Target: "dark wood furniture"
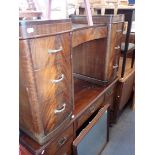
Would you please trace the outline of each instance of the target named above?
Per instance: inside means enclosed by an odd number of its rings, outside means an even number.
[[[20,30],[19,53],[20,65],[19,69],[20,81],[19,86],[20,84],[19,92],[20,100],[19,98],[20,106],[20,128],[28,135],[39,143],[42,144],[49,140],[65,126],[70,122],[71,117],[73,109],[72,84],[72,74],[71,51],[71,23],[69,19],[68,20],[48,21],[32,21],[20,22]]]
[[[72,144],[74,144],[74,149],[77,154],[76,148],[87,134],[88,135],[92,132],[91,128],[100,122],[100,118],[108,111],[107,121],[103,122],[103,126],[107,128],[103,134],[105,138],[100,152],[108,141],[109,135],[109,123],[115,119],[114,110],[115,106],[114,103],[116,88],[118,80],[117,74],[118,66],[118,62],[120,54],[120,45],[123,23],[123,16],[119,15],[120,16],[108,16],[95,19],[98,23],[93,26],[88,26],[85,21],[85,17],[80,18],[85,22],[81,24],[77,19],[72,25],[70,20],[46,21],[32,21],[20,22],[20,107],[20,130],[21,128],[20,142],[31,154],[36,155],[44,154],[49,155],[72,155]],[[74,28],[71,30],[71,25]]]
[[[97,38],[96,43],[94,42],[90,42],[77,47],[78,48],[74,49],[73,56],[73,62],[75,62],[74,57],[80,60],[79,64],[75,65],[73,63],[73,69],[74,73],[76,73],[81,76],[86,76],[98,80],[98,82],[103,83],[109,82],[115,79],[116,77],[119,63],[121,40],[123,30],[124,16],[122,15],[106,15],[104,16],[92,16],[94,25],[98,25],[98,26],[103,24],[108,27],[107,28],[107,39],[101,39]],[[74,24],[87,24],[86,16],[73,16],[75,15],[71,16],[71,19]],[[74,40],[74,35],[73,38]],[[91,50],[91,55],[90,53]]]
[[[114,115],[115,121],[114,119],[115,123],[118,119],[123,109],[128,102],[131,98],[131,97],[135,96],[132,94],[134,93],[133,90],[135,78],[135,70],[133,69],[128,72],[124,74],[124,78],[120,78],[118,82],[117,87],[116,97],[114,102],[115,102],[114,114],[115,116]]]
[[[55,139],[53,140],[48,141],[46,144],[42,145],[41,145],[36,142],[31,138],[25,134],[23,133],[21,133],[20,137],[20,141],[21,145],[23,145],[28,151],[31,155],[60,155],[62,154],[71,155],[72,151],[73,133],[73,124],[72,121],[69,125],[64,128],[63,127],[63,131],[55,136]]]
[[[129,22],[128,23],[127,32],[126,34],[125,47],[123,55],[123,59],[122,70],[121,76],[122,78],[124,77],[126,62],[126,57],[128,49],[129,44],[130,32],[131,32],[132,20],[135,9],[136,8],[132,7],[130,8],[118,9],[118,12],[116,13],[120,14],[124,14],[125,16],[125,21]],[[114,13],[112,9],[106,9],[105,13],[108,14],[112,14]]]

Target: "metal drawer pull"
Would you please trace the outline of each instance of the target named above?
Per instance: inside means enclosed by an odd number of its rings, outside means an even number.
[[[119,44],[116,48],[115,46],[115,50],[121,49],[120,48]]]
[[[62,51],[63,49],[61,46],[59,49],[51,50],[53,49],[48,49],[48,53],[51,54],[52,54]]]
[[[113,69],[119,68],[118,67],[117,63],[116,65],[113,66]]]
[[[62,109],[58,109],[54,110],[55,115],[56,113],[60,113],[64,111],[66,106],[65,102],[62,107],[60,108]]]
[[[114,90],[111,90],[107,92],[106,95],[107,96],[108,96],[112,95],[113,91]]]
[[[68,137],[62,137],[58,142],[59,146],[61,146],[66,142],[67,138]]]
[[[93,107],[89,107],[91,108],[89,109],[92,114],[95,110],[95,106],[91,106]]]
[[[64,78],[64,74],[62,74],[60,78],[56,80],[49,80],[53,83],[57,83],[61,82]]]

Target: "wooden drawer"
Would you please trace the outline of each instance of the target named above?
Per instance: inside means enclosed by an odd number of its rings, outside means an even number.
[[[68,154],[72,152],[73,134],[73,124],[70,124],[69,126],[57,134],[57,136],[55,136],[55,138],[49,141],[43,145],[39,145],[39,144],[30,138],[30,137],[23,133],[21,133],[20,138],[20,144],[21,144],[26,148],[26,152],[31,152],[31,154],[36,155],[63,155],[66,151],[67,155],[71,155],[70,154]]]
[[[68,141],[61,149],[60,147],[60,151],[59,149],[58,152],[57,151],[55,155],[72,155],[72,150],[73,138],[69,138],[71,139],[69,140]]]
[[[109,105],[105,105],[92,120],[80,133],[77,138],[73,141],[73,147],[74,155],[96,155],[101,153],[101,152],[105,146],[108,140],[108,129],[109,131],[107,117],[108,117],[107,113]]]
[[[104,96],[101,97],[92,105],[77,119],[77,129],[81,127],[81,126],[94,112],[103,104],[104,100]]]
[[[29,43],[31,51],[32,58],[33,64],[33,66],[35,70],[43,68],[48,66],[49,65],[56,63],[59,59],[65,59],[66,56],[70,56],[71,54],[71,46],[70,37],[70,33],[64,33],[62,34],[53,36],[43,37],[33,39],[29,39]]]
[[[26,148],[21,145],[20,144],[19,153],[20,151],[19,155],[32,155]]]
[[[47,135],[48,133],[52,134],[52,131],[58,130],[59,126],[63,127],[62,126],[63,122],[68,119],[70,119],[73,107],[72,108],[71,96],[69,96],[68,92],[63,92],[56,96],[51,100],[43,102],[40,109],[41,109],[42,120],[44,129],[44,134]]]
[[[45,150],[45,154],[50,155],[54,155],[56,153],[58,155],[59,150],[60,152],[64,152],[64,153],[66,152],[64,151],[68,151],[66,150],[63,150],[68,147],[69,147],[68,150],[69,152],[69,148],[71,147],[71,143],[73,142],[72,134],[73,136],[73,125],[71,125],[68,129],[64,131],[61,135],[54,140],[54,142],[53,142],[49,145],[47,146]],[[71,140],[68,139],[72,138],[71,139]],[[64,148],[62,148],[63,146]]]
[[[114,97],[116,85],[116,83],[108,89],[105,93],[105,95],[104,106],[106,104],[110,104],[110,108],[112,109],[113,107]]]
[[[36,70],[34,72],[36,81],[36,85],[38,94],[39,101],[42,102],[43,102],[47,100],[51,99],[61,92],[65,91],[69,94],[71,94],[71,83],[72,79],[71,68],[71,60],[69,59],[64,59],[60,61],[59,61],[54,65],[49,65],[46,67],[42,69]]]

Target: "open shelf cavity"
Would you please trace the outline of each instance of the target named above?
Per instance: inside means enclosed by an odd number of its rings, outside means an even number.
[[[79,79],[74,77],[74,104],[75,102],[74,114],[75,116],[80,113],[82,112],[88,107],[92,104],[102,95],[105,88],[105,86],[98,85],[84,80]]]

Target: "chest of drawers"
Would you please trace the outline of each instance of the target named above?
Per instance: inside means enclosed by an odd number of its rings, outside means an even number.
[[[61,128],[68,124],[70,120],[73,108],[72,91],[72,74],[71,51],[71,34],[70,30],[71,28],[71,24],[70,20],[56,21],[29,21],[20,23],[19,57],[20,63],[19,69],[20,89],[19,87],[20,97],[19,101],[20,103],[20,128],[32,138],[41,144],[45,143],[61,130]]]

